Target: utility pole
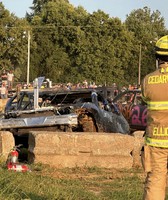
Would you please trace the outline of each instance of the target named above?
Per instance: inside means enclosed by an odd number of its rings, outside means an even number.
[[[29,76],[30,62],[30,32],[28,29],[28,51],[27,64],[27,86],[29,86]]]
[[[142,84],[141,83],[141,66],[142,54],[142,50],[141,45],[140,43],[139,50],[139,61],[138,74],[138,85]]]

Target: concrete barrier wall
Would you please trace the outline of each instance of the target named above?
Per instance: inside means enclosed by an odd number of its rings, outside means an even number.
[[[9,153],[11,149],[15,146],[15,141],[12,133],[7,131],[0,131],[0,157],[2,161],[6,161]]]
[[[53,166],[58,168],[71,167],[80,167],[84,166],[89,167],[95,167],[93,166],[108,168],[131,168],[135,166],[141,166],[140,155],[140,151],[143,144],[142,131],[137,132],[132,136],[120,134],[94,133],[60,133],[40,131],[35,131],[30,133],[29,138],[29,149],[28,147],[29,155],[29,161],[37,163],[39,162]]]
[[[141,149],[144,143],[143,136],[143,131],[134,132],[133,136],[118,134],[96,133],[62,133],[39,131],[34,131],[29,134],[29,145],[28,152],[29,150],[28,161],[31,162],[47,164],[59,168],[70,167],[68,168],[77,167],[91,167],[118,168],[124,168],[128,169],[134,167],[141,167],[141,162],[140,155]],[[0,131],[0,151],[1,159],[6,160],[9,152],[15,144],[14,138],[12,133],[7,131]]]

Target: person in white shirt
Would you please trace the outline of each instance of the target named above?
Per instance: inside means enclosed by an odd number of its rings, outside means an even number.
[[[3,81],[1,88],[0,89],[1,95],[1,99],[6,99],[7,97],[8,89],[7,91],[6,85]]]
[[[8,89],[12,89],[13,85],[14,74],[13,73],[11,69],[7,74],[7,75]]]

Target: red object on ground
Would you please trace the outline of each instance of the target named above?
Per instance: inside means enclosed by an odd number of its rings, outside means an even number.
[[[14,146],[11,150],[8,156],[6,164],[7,165],[7,169],[10,170],[18,172],[29,172],[31,171],[29,167],[25,164],[23,163],[19,163],[18,159],[19,155],[19,154],[18,150],[19,151],[18,147],[22,146],[20,145],[16,146]]]
[[[29,167],[27,165],[23,164],[18,164],[20,163],[16,164],[18,163],[13,163],[9,162],[7,165],[8,170],[11,170],[19,172],[26,172],[30,171]]]

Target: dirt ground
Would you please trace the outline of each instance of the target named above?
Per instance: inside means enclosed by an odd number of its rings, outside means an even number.
[[[110,180],[123,178],[127,176],[134,176],[136,172],[137,175],[138,174],[139,177],[143,179],[145,178],[145,174],[142,169],[143,168],[122,169],[104,169],[95,167],[89,168],[85,167],[81,168],[78,167],[74,168],[57,169],[55,168],[47,166],[49,165],[44,165],[42,166],[35,166],[33,170],[35,173],[39,173],[45,176],[49,176],[60,179],[64,179],[64,178],[73,180],[78,179],[84,179],[88,180],[94,178],[98,178],[101,176],[105,177],[106,181],[108,179]]]

